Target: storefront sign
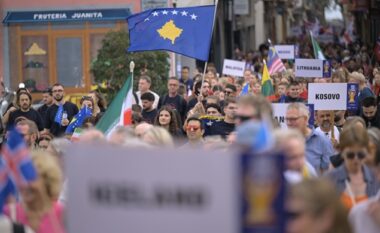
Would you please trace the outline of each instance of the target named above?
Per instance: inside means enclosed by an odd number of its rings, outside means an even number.
[[[109,20],[125,20],[131,13],[129,9],[96,9],[92,10],[78,10],[56,11],[39,11],[17,12],[8,12],[2,23],[30,23],[53,22],[76,21],[89,21],[100,20],[104,21]]]
[[[310,83],[308,91],[308,100],[309,104],[314,104],[315,110],[347,110],[347,83]]]
[[[295,59],[295,53],[296,49],[294,45],[275,45],[275,49],[277,53],[281,59]]]
[[[296,59],[295,62],[295,73],[296,77],[315,78],[327,78],[331,77],[331,66],[330,62],[326,60],[312,59]]]
[[[246,63],[244,62],[234,60],[224,59],[223,70],[223,74],[228,75],[243,77],[244,72]]]

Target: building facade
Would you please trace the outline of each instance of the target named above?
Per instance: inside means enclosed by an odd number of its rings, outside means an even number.
[[[0,17],[4,20],[0,28],[0,76],[8,87],[15,90],[21,81],[36,95],[56,82],[62,83],[66,88],[68,92],[86,92],[90,90],[92,82],[90,70],[91,61],[96,58],[98,49],[102,46],[102,40],[107,32],[127,27],[126,18],[130,15],[141,11],[141,0],[44,0],[22,1],[3,0],[0,4]]]

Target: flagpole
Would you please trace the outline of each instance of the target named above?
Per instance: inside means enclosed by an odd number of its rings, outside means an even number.
[[[218,5],[218,0],[215,0],[215,4],[214,15],[212,27],[212,34],[213,34],[215,23],[216,14]],[[206,61],[204,67],[202,78],[201,87],[201,92],[199,93],[202,93],[202,89],[204,82],[207,66],[208,65],[208,61]],[[212,39],[212,36],[211,37]],[[210,42],[211,44],[211,41]],[[211,49],[211,46],[210,47]]]
[[[132,82],[132,88],[131,86],[132,92],[133,94],[133,86],[134,82],[133,84],[134,78],[134,71],[135,65],[134,61],[131,61],[129,65],[131,76],[132,80],[131,84]]]

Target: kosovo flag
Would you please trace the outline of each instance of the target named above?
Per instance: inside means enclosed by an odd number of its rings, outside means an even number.
[[[70,134],[74,132],[75,128],[83,126],[82,125],[84,120],[88,117],[92,116],[92,110],[86,106],[82,108],[81,109],[75,117],[74,115],[74,117],[66,129],[65,133],[66,133]]]
[[[160,50],[167,50],[204,61],[208,61],[210,46],[212,35],[215,5],[203,6],[181,8],[161,8],[148,10],[131,16],[127,18],[129,30],[130,42],[130,46],[127,52]]]
[[[55,117],[54,122],[59,123],[57,124],[61,125],[63,114],[64,109],[62,104],[60,104],[56,113]]]

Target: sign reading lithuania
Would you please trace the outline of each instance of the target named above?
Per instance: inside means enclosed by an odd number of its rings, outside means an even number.
[[[131,13],[127,7],[126,9],[104,9],[82,10],[76,10],[54,11],[29,11],[23,12],[19,11],[15,12],[8,12],[2,23],[28,23],[51,22],[74,21],[111,20],[125,20]]]
[[[330,78],[331,76],[331,66],[330,62],[326,60],[312,59],[295,59],[295,73],[296,77],[315,78]]]

